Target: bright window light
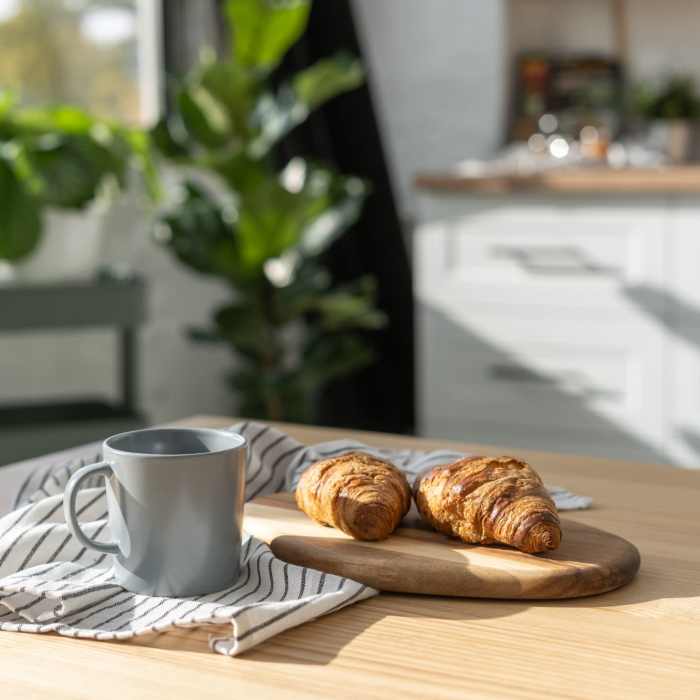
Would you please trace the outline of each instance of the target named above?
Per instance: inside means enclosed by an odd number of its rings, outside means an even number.
[[[5,89],[15,93],[20,103],[29,106],[44,106],[54,104],[72,104],[89,110],[99,116],[121,120],[133,124],[151,124],[159,117],[163,72],[160,35],[162,20],[160,13],[161,0],[0,0],[0,90]]]
[[[98,45],[111,46],[121,44],[134,37],[136,30],[136,18],[134,12],[122,7],[105,7],[89,11],[84,14],[80,22],[80,31],[88,40]]]
[[[0,0],[0,23],[8,21],[16,16],[20,10],[20,0]]]

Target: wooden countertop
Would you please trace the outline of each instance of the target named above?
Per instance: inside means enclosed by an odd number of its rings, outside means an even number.
[[[651,168],[629,168],[615,169],[604,167],[561,168],[533,173],[506,173],[478,175],[461,174],[457,171],[421,172],[415,177],[415,185],[418,189],[442,192],[465,193],[473,192],[491,194],[526,193],[558,193],[581,194],[589,193],[622,194],[651,193],[665,194],[700,193],[700,165],[688,165]]]
[[[594,598],[553,602],[519,602],[457,599],[383,594],[284,633],[235,659],[209,653],[206,639],[212,629],[196,628],[122,642],[75,640],[52,635],[0,633],[0,672],[4,697],[65,699],[200,698],[440,698],[697,698],[700,681],[700,472],[627,462],[450,443],[460,450],[495,454],[511,452],[529,459],[550,483],[563,485],[594,498],[594,509],[570,513],[566,517],[613,531],[633,541],[641,550],[642,566],[638,578],[625,588]],[[376,445],[432,448],[450,442],[285,425],[283,429],[306,443],[350,435]],[[184,424],[218,427],[234,423],[234,418],[196,417]]]

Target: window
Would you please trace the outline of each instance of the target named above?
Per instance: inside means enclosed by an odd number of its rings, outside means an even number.
[[[131,123],[150,121],[157,115],[160,90],[159,0],[0,0],[0,87],[16,92],[25,105],[43,105],[63,102],[82,106],[102,116],[121,119]]]

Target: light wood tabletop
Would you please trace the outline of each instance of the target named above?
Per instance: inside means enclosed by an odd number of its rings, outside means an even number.
[[[594,497],[593,509],[568,513],[567,517],[620,534],[638,546],[642,558],[641,573],[629,586],[601,596],[558,602],[477,600],[389,594],[380,595],[281,634],[236,659],[210,653],[206,641],[211,628],[184,629],[127,642],[98,642],[47,635],[0,633],[0,698],[193,698],[370,698],[381,697],[424,698],[700,698],[700,472],[611,460],[386,435],[284,425],[289,434],[308,443],[350,435],[373,445],[430,448],[451,446],[473,453],[491,454],[514,453],[530,461],[548,482]],[[204,417],[189,418],[184,424],[217,427],[233,424],[234,418]]]
[[[422,172],[415,177],[415,184],[418,189],[440,192],[491,194],[529,193],[588,194],[648,195],[653,194],[687,194],[700,192],[700,168],[696,165],[664,166],[643,168],[577,167],[558,167],[536,172],[500,172],[477,174],[461,173],[457,170],[438,172]]]

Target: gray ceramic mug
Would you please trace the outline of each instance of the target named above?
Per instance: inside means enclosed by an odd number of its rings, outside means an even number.
[[[123,433],[108,438],[103,444],[103,462],[82,467],[73,474],[66,486],[64,500],[65,519],[73,534],[84,546],[113,555],[116,581],[129,591],[151,595],[181,597],[211,593],[231,585],[238,578],[245,483],[246,441],[240,434],[204,429],[157,428]],[[105,476],[109,526],[113,542],[99,543],[87,537],[81,528],[76,515],[76,496],[81,484],[87,477]]]

